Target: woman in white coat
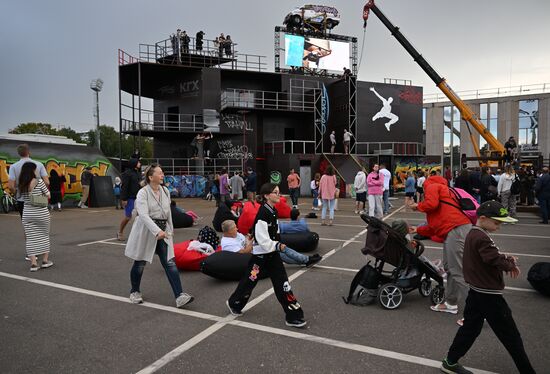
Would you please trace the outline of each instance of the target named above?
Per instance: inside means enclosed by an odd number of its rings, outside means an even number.
[[[195,299],[190,295],[183,292],[178,270],[174,261],[174,251],[172,238],[173,228],[170,206],[170,195],[168,189],[160,184],[164,181],[164,173],[158,164],[152,164],[145,169],[145,186],[138,192],[135,204],[135,208],[137,212],[137,217],[132,228],[125,250],[125,255],[135,261],[130,272],[131,285],[130,302],[135,303],[142,303],[143,299],[140,290],[141,279],[146,262],[152,263],[153,258],[156,253],[166,273],[176,299],[176,307],[181,308]]]

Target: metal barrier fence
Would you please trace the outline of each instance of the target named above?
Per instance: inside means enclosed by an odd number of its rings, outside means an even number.
[[[205,176],[211,174],[221,174],[222,169],[226,169],[229,173],[243,170],[243,159],[229,159],[207,158],[203,159],[191,158],[141,158],[142,165],[148,165],[152,163],[158,163],[162,168],[165,175],[201,175]]]
[[[284,110],[292,110],[313,112],[315,109],[315,94],[305,92],[297,94],[291,94],[286,92],[270,91],[248,90],[232,88],[228,88],[223,91],[221,95],[221,110],[229,107],[252,108],[261,109]]]
[[[303,154],[315,154],[315,141],[288,140],[286,141],[276,141],[265,143],[264,148],[266,154],[296,154],[294,153]]]
[[[494,88],[460,91],[455,92],[462,100],[470,100],[488,98],[505,97],[510,96],[525,95],[545,93],[550,93],[550,83],[542,83],[540,84],[524,85]],[[423,99],[424,103],[443,102],[450,101],[443,93],[425,94]]]
[[[204,120],[202,115],[188,114],[164,113],[153,112],[153,111],[142,109],[141,112],[141,126],[138,119],[140,114],[134,114],[139,110],[137,109],[125,104],[121,104],[121,106],[129,109],[134,115],[132,119],[126,117],[128,115],[123,115],[121,119],[122,125],[122,131],[136,131],[140,130],[176,132],[191,131],[196,132],[205,130]]]
[[[356,154],[361,155],[412,155],[423,155],[423,143],[406,142],[408,143],[386,142],[356,142]]]

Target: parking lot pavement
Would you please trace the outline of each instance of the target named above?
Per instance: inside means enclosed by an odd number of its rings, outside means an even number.
[[[236,286],[236,282],[221,282],[197,272],[181,272],[183,287],[197,299],[184,310],[176,309],[168,282],[158,260],[146,267],[142,284],[145,304],[137,306],[128,303],[130,262],[123,254],[125,244],[117,241],[115,236],[122,213],[111,208],[82,210],[70,209],[52,214],[52,268],[30,273],[24,257],[23,232],[17,214],[0,215],[2,246],[0,254],[0,334],[4,348],[0,350],[1,373],[38,372],[144,372],[213,372],[238,373],[258,371],[271,372],[389,373],[434,372],[456,333],[458,316],[429,311],[430,302],[415,290],[406,295],[400,308],[389,312],[378,305],[359,307],[344,304],[341,297],[346,295],[355,272],[369,260],[360,251],[365,241],[365,224],[354,212],[354,201],[341,198],[333,227],[320,226],[320,218],[308,220],[311,230],[318,232],[320,239],[318,252],[326,258],[311,270],[287,264],[287,271],[294,291],[303,307],[309,323],[307,328],[299,330],[286,327],[282,310],[275,298],[268,280],[261,281],[254,291],[249,308],[243,317],[236,318],[228,315],[224,302]],[[523,273],[518,280],[506,279],[505,296],[512,309],[533,365],[541,373],[550,363],[546,348],[550,343],[546,327],[550,300],[533,291],[526,279],[528,268],[538,261],[550,261],[549,233],[533,214],[522,213],[518,225],[504,225],[494,239],[501,250],[518,256]],[[515,372],[514,363],[486,325],[478,340],[462,362],[469,367],[494,372]],[[205,218],[195,227],[175,230],[175,242],[194,238],[202,226],[210,224],[214,213],[213,202],[196,199],[180,199],[178,205],[193,210]],[[405,219],[414,226],[424,220],[423,214],[405,211],[398,200],[393,200],[393,213],[385,220]],[[431,259],[441,258],[442,244],[425,240],[425,255]],[[300,207],[305,215],[309,211],[311,200],[301,199]]]

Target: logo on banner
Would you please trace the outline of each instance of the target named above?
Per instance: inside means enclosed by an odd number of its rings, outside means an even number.
[[[327,90],[324,84],[322,85],[321,104],[321,133],[323,133],[324,134],[326,130],[326,126],[328,122],[329,114],[329,99]]]

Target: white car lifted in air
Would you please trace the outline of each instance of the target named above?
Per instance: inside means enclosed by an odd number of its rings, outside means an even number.
[[[285,25],[290,28],[303,28],[318,31],[330,30],[339,24],[340,18],[338,10],[334,7],[319,5],[306,5],[295,9],[286,16],[284,22]]]

